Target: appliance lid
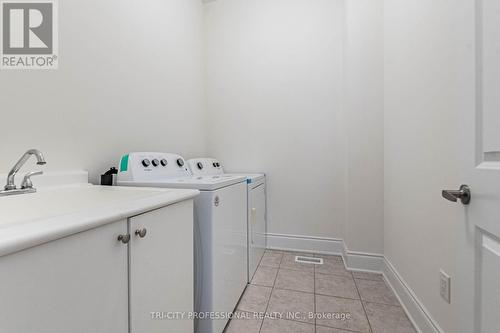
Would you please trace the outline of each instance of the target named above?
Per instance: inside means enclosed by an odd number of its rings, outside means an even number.
[[[243,176],[221,175],[217,175],[215,176],[198,176],[174,178],[153,179],[134,181],[118,181],[117,185],[128,186],[159,187],[170,188],[199,189],[203,191],[214,190],[239,183],[245,182],[247,179]]]

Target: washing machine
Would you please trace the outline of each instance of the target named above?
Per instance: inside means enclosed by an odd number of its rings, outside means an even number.
[[[202,193],[194,199],[195,287],[195,333],[222,333],[228,321],[227,314],[234,310],[247,284],[247,185],[245,176],[219,175],[191,175],[184,160],[180,155],[170,153],[137,152],[124,155],[121,159],[116,185],[128,186],[178,188],[198,189]],[[161,311],[161,309],[151,309],[151,311]],[[176,269],[173,264],[172,269]]]
[[[245,176],[247,184],[247,227],[248,261],[248,282],[250,282],[256,271],[267,245],[266,236],[267,229],[266,221],[267,217],[266,210],[266,179],[265,174],[243,174],[225,173],[222,165],[217,159],[211,158],[195,158],[187,161],[188,167],[193,176],[212,176],[216,175],[223,176]]]

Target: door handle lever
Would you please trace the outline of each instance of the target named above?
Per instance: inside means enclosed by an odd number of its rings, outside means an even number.
[[[465,205],[469,204],[471,200],[471,192],[469,186],[465,185],[461,185],[459,190],[443,190],[442,193],[442,197],[448,200],[453,202],[457,202],[459,200]]]

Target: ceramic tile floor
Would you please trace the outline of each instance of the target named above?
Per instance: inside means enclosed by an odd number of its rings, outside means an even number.
[[[227,326],[225,333],[347,333],[351,332],[392,333],[405,333],[416,332],[395,296],[385,283],[381,275],[370,273],[351,272],[346,270],[341,257],[267,250],[251,283],[247,288],[237,307],[236,317]],[[303,264],[295,262],[295,255],[323,257],[324,265]]]

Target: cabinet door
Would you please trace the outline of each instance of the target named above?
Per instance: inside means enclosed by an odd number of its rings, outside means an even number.
[[[118,235],[127,233],[126,219],[124,220],[1,257],[0,258],[0,332],[17,333],[128,333],[127,264],[127,246],[117,241]]]
[[[130,269],[130,321],[131,333],[138,333],[193,332],[193,321],[189,318],[171,318],[176,313],[188,315],[193,309],[193,267],[194,263],[193,254],[193,204],[192,199],[128,219],[131,237],[129,261]],[[142,237],[134,232],[146,229],[146,234]]]

